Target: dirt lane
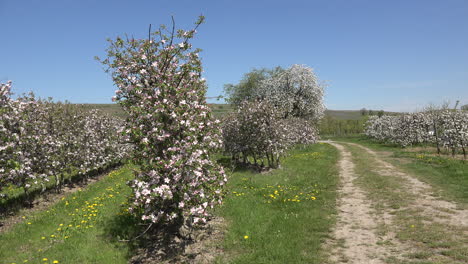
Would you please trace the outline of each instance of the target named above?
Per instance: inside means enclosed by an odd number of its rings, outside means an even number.
[[[468,263],[468,211],[454,202],[436,196],[436,190],[430,185],[422,181],[385,160],[382,154],[358,144],[327,141],[323,141],[339,149],[341,157],[339,164],[341,185],[339,189],[339,199],[337,205],[337,223],[333,232],[333,238],[326,243],[325,250],[330,253],[330,263],[399,263],[426,263],[437,264]]]
[[[341,183],[340,196],[338,203],[338,220],[334,232],[335,246],[332,250],[331,260],[335,263],[367,263],[371,264],[386,263],[382,260],[391,255],[396,254],[387,247],[379,245],[379,241],[388,240],[388,237],[383,238],[377,236],[377,222],[389,222],[388,216],[378,216],[373,213],[368,200],[364,192],[357,186],[353,182],[357,177],[354,172],[354,165],[351,159],[351,153],[345,149],[343,145],[331,142],[327,142],[335,147],[340,151],[341,157],[339,162]],[[341,247],[335,247],[339,242]]]
[[[468,227],[468,210],[463,210],[455,203],[435,197],[434,189],[429,185],[419,180],[413,176],[403,172],[388,162],[382,160],[376,152],[368,148],[358,144],[352,143],[348,143],[348,144],[359,147],[373,156],[378,166],[376,169],[378,173],[384,176],[395,177],[400,177],[406,180],[410,183],[405,190],[417,196],[417,199],[410,205],[415,209],[423,211],[423,214],[430,216],[436,221],[447,224],[460,227]]]

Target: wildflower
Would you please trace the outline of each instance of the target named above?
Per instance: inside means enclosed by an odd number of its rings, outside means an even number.
[[[48,261],[48,259],[47,258],[43,258],[42,261]]]
[[[250,236],[246,235],[245,234],[244,239],[248,239],[249,237]]]
[[[54,260],[53,263],[59,263],[59,261],[58,260]]]

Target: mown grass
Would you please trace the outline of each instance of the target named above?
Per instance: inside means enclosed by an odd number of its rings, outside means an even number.
[[[390,144],[382,144],[361,136],[357,137],[337,138],[332,140],[347,142],[357,143],[374,150],[391,152],[389,162],[401,168],[408,173],[415,176],[420,180],[429,184],[434,187],[442,196],[460,203],[464,207],[468,206],[468,161],[461,160],[442,155],[438,156],[434,153],[429,151],[432,149],[419,148],[416,152],[409,148],[403,148]]]
[[[397,238],[401,241],[412,245],[412,253],[405,255],[403,259],[394,257],[386,259],[388,263],[409,263],[420,264],[424,263],[428,264],[443,263],[466,263],[468,260],[468,238],[462,234],[468,230],[461,227],[456,227],[437,222],[434,216],[423,214],[421,210],[410,206],[418,197],[408,191],[411,189],[410,182],[397,176],[393,177],[378,174],[378,167],[374,158],[364,150],[356,146],[348,145],[347,148],[351,151],[355,165],[355,172],[358,176],[356,183],[364,189],[374,207],[378,213],[389,212],[393,215],[393,221],[390,227],[384,223],[379,223],[378,228],[379,235],[383,236],[390,232],[395,233]]]
[[[228,227],[225,236],[224,246],[226,254],[217,261],[223,263],[323,263],[326,258],[325,253],[320,250],[331,229],[335,222],[335,213],[336,191],[338,180],[338,170],[336,164],[339,155],[335,148],[327,144],[316,144],[292,151],[290,156],[283,161],[282,168],[266,173],[257,173],[247,170],[238,170],[231,175],[228,185],[229,192],[224,205],[218,212],[227,222]]]
[[[28,208],[35,199],[45,193],[57,190],[56,185],[56,178],[53,176],[49,176],[48,181],[43,183],[43,186],[39,184],[35,184],[28,182],[33,185],[25,192],[25,188],[11,184],[5,187],[1,192],[6,196],[0,198],[0,221],[4,215],[17,213],[23,208]],[[74,170],[70,173],[64,173],[62,179],[65,184],[85,183],[89,179],[110,171],[123,163],[119,162],[102,168],[92,171],[85,175],[81,174]]]
[[[45,211],[33,212],[28,215],[23,216],[24,221],[14,226],[7,232],[0,234],[0,263],[55,263],[93,263],[127,263],[128,259],[131,254],[131,245],[119,242],[117,235],[122,235],[136,225],[131,225],[131,218],[124,210],[123,204],[127,203],[127,198],[131,191],[125,182],[132,178],[132,167],[128,165],[118,170],[112,172],[101,180],[88,186],[84,189],[68,195]],[[128,219],[127,223],[122,222],[123,218]]]

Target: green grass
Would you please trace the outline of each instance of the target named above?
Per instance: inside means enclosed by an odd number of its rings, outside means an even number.
[[[27,215],[23,216],[24,220],[5,233],[0,234],[0,257],[1,263],[51,263],[56,259],[60,263],[127,263],[131,252],[131,245],[118,242],[118,235],[124,236],[132,227],[130,218],[121,205],[127,203],[127,198],[131,191],[125,182],[132,178],[131,166],[126,166],[111,173],[98,182],[90,184],[87,188],[68,195],[45,211],[31,212]],[[121,219],[127,219],[126,223]],[[47,257],[47,261],[42,260]]]
[[[387,206],[395,210],[408,205],[408,201],[414,199],[414,197],[408,193],[403,191],[404,185],[409,183],[397,177],[387,177],[379,175],[375,170],[376,166],[372,156],[362,149],[356,146],[348,145],[347,147],[351,152],[353,157],[353,161],[355,165],[355,173],[360,176],[355,181],[366,189],[368,197],[374,201],[374,206],[378,211],[384,210]]]
[[[0,198],[0,221],[2,216],[11,213],[16,213],[26,206],[27,208],[32,201],[45,192],[56,191],[56,180],[55,176],[50,176],[47,182],[43,182],[43,186],[39,184],[35,184],[30,181],[28,182],[32,185],[26,193],[24,188],[11,184],[7,186],[1,191],[7,196]],[[120,162],[97,170],[92,171],[86,175],[78,174],[75,169],[70,173],[63,173],[63,179],[64,183],[75,183],[82,182],[97,175],[101,174],[122,164]]]
[[[337,138],[332,140],[357,143],[377,151],[384,151],[392,153],[388,161],[401,168],[408,173],[415,176],[420,180],[429,184],[439,191],[440,195],[468,206],[468,161],[453,159],[449,156],[436,156],[435,153],[431,152],[432,148],[421,148],[416,151],[412,151],[411,148],[403,148],[389,144],[381,144],[361,136],[359,137]]]
[[[296,149],[282,163],[283,168],[260,174],[245,170],[234,172],[231,176],[228,185],[229,194],[225,200],[225,205],[217,212],[227,220],[227,229],[224,244],[226,255],[218,262],[241,263],[322,263],[326,258],[325,253],[320,250],[325,239],[329,237],[330,229],[335,223],[335,208],[338,173],[336,164],[338,157],[338,150],[327,144],[316,144],[302,149]]]

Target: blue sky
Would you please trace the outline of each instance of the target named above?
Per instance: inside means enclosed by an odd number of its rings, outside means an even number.
[[[201,26],[192,45],[204,49],[201,54],[209,87],[208,96],[221,95],[224,83],[237,83],[245,73],[254,68],[279,66],[288,67],[293,64],[305,64],[313,68],[320,79],[327,82],[325,102],[328,109],[381,109],[395,111],[411,111],[419,109],[430,103],[454,102],[459,99],[462,104],[468,104],[468,1],[464,0],[394,0],[388,1],[362,0],[290,0],[286,1],[206,0],[151,1],[55,0],[0,0],[0,83],[13,79],[15,94],[32,91],[41,97],[47,97],[79,103],[109,103],[115,89],[110,78],[93,58],[97,55],[104,56],[107,45],[106,39],[127,33],[136,37],[146,37],[149,24],[168,24],[172,14],[178,27],[189,29],[200,14],[206,15],[206,23]]]

